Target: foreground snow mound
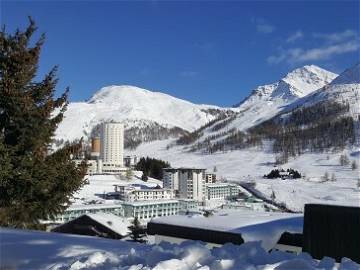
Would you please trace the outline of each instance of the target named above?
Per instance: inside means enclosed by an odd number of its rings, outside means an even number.
[[[199,269],[233,270],[252,269],[256,270],[333,269],[360,269],[360,265],[344,257],[340,265],[336,265],[334,260],[330,258],[325,258],[319,262],[313,259],[307,253],[296,255],[277,251],[269,253],[262,249],[259,242],[251,242],[238,246],[229,244],[210,250],[200,242],[190,241],[177,245],[166,243],[158,245],[147,245],[121,241],[79,236],[10,229],[0,229],[1,238],[0,247],[0,269],[56,269],[60,270],[69,269],[111,269],[174,270],[178,269],[191,270]]]

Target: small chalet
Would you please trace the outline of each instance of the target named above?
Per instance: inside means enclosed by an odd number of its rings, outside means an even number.
[[[123,238],[129,234],[130,232],[128,228],[131,224],[127,219],[108,213],[98,213],[94,214],[90,213],[81,216],[66,223],[60,225],[51,230],[53,232],[82,235],[95,236],[114,239],[119,239]]]

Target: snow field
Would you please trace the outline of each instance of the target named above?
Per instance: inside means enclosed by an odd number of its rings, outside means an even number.
[[[219,152],[211,155],[205,155],[198,153],[185,152],[181,147],[175,146],[167,150],[166,146],[173,143],[173,139],[142,144],[134,151],[127,151],[131,154],[135,154],[139,156],[149,156],[168,161],[174,167],[194,167],[205,168],[211,173],[216,165],[218,178],[224,178],[232,181],[243,182],[254,181],[256,184],[256,188],[269,197],[273,190],[276,196],[276,201],[285,203],[291,209],[297,211],[302,211],[305,203],[319,203],[342,204],[360,206],[360,192],[357,187],[357,182],[360,176],[359,169],[353,171],[350,166],[339,166],[339,159],[341,154],[345,154],[350,157],[350,162],[356,160],[360,166],[359,153],[359,149],[354,147],[344,150],[343,152],[307,153],[295,158],[290,158],[288,163],[281,166],[283,169],[292,168],[297,170],[305,177],[297,180],[263,179],[263,175],[269,173],[274,167],[275,155],[266,149],[252,148],[223,153]],[[330,181],[322,182],[322,178],[327,171],[330,178],[334,173],[336,180],[335,182]]]

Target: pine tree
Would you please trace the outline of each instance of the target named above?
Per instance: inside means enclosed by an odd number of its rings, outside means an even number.
[[[345,154],[343,155],[341,155],[340,158],[340,165],[342,166],[346,166],[350,164],[350,161],[347,155]]]
[[[147,172],[143,172],[142,177],[141,175],[141,180],[145,182],[148,181],[148,177],[146,173]]]
[[[135,217],[132,222],[132,225],[128,227],[131,232],[130,234],[130,238],[135,242],[138,242],[143,243],[147,241],[142,238],[146,236],[146,231],[142,225],[140,223],[138,218],[136,217]]]
[[[323,175],[322,179],[324,182],[329,181],[329,173],[327,171],[324,173],[324,177]]]
[[[40,228],[39,220],[53,218],[62,213],[70,201],[71,195],[83,185],[86,168],[85,163],[77,167],[70,159],[70,154],[78,152],[82,144],[68,144],[54,152],[50,153],[49,149],[52,142],[54,133],[58,125],[62,120],[66,108],[68,96],[68,89],[58,98],[54,98],[57,81],[55,66],[40,82],[34,81],[37,71],[41,48],[44,42],[44,35],[31,47],[31,38],[36,29],[35,23],[29,18],[30,23],[25,31],[18,30],[13,34],[7,34],[4,26],[0,33],[0,188],[0,226],[6,226],[28,228]]]

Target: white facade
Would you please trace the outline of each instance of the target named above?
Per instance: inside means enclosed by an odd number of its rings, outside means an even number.
[[[204,201],[206,193],[205,186],[205,169],[182,168],[178,168],[179,176],[179,197],[182,198],[191,199],[199,201]]]
[[[156,217],[175,215],[179,213],[180,208],[178,200],[164,200],[160,201],[144,201],[128,202],[123,204],[125,217],[136,217],[141,220],[142,219],[150,219]]]
[[[220,199],[226,199],[233,196],[237,196],[238,195],[240,191],[237,185],[224,183],[218,183],[216,184],[207,184],[206,187],[206,198],[207,200]]]
[[[172,168],[167,168],[163,169],[163,184],[164,188],[174,189],[172,190],[177,191],[179,190],[179,174],[178,169]]]
[[[123,124],[117,123],[104,123],[101,127],[101,133],[100,137],[101,141],[101,148],[100,157],[103,163],[103,170],[111,170],[111,168],[118,168],[123,167],[124,143],[124,128]]]
[[[129,192],[125,195],[125,201],[145,201],[164,200],[169,200],[174,198],[174,194],[173,190],[169,189],[141,189],[137,190],[133,190]]]

